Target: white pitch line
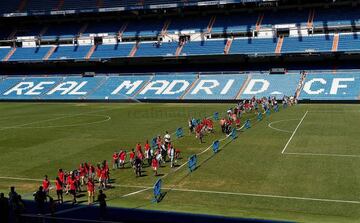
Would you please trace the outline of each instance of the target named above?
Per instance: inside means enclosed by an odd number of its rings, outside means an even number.
[[[150,188],[152,187],[148,188],[145,188],[141,190],[130,193],[122,196],[120,197],[126,197],[134,195],[148,190],[153,188]]]
[[[299,127],[308,113],[308,111],[305,112],[307,113],[305,113],[295,129],[290,138],[284,147],[284,148],[281,153],[283,154],[288,146],[290,142],[294,136]]]
[[[285,120],[280,120],[272,122],[271,121],[268,125],[268,127],[274,130],[288,133],[293,133],[293,131],[285,130],[277,128],[272,126],[272,124],[274,124],[282,122],[291,121],[296,121],[294,120],[298,121],[300,119],[283,119]]]
[[[311,156],[323,156],[340,157],[349,157],[360,158],[360,155],[353,155],[349,154],[351,155],[341,154],[331,154],[315,153],[296,153],[290,152],[292,153],[283,153],[286,155],[294,155]]]
[[[184,189],[180,189],[172,188],[172,190],[186,192],[206,193],[213,194],[235,195],[240,196],[263,197],[272,198],[288,199],[299,200],[317,201],[326,202],[345,203],[356,204],[360,204],[360,201],[348,200],[327,199],[317,198],[306,197],[286,196],[278,195],[262,194],[244,193],[232,192],[216,191],[202,190]],[[169,188],[162,188],[165,189],[171,189]]]
[[[54,118],[38,120],[38,121],[31,122],[17,125],[11,126],[7,126],[0,128],[0,131],[10,129],[18,128],[34,124],[36,124],[51,121],[53,121],[65,118],[72,117],[89,114],[94,113],[111,110],[115,110],[113,109],[104,109],[102,110],[98,110],[73,114],[66,115]]]
[[[274,198],[287,199],[300,200],[319,201],[324,202],[347,203],[356,204],[360,204],[360,201],[346,200],[329,199],[321,198],[301,197],[291,196],[276,195],[266,194],[244,193],[238,192],[216,191],[206,190],[200,190],[180,188],[169,188],[165,187],[164,190],[171,190],[185,192],[205,193],[214,194],[220,194],[229,195],[244,196],[263,197]],[[141,190],[137,191],[127,194],[121,196],[121,197],[125,197],[140,193],[154,188],[149,186],[128,185],[112,184],[112,185],[116,187],[133,188],[142,188]],[[9,179],[29,181],[35,181],[40,182],[43,180],[39,179],[24,178],[14,177],[0,177],[0,179]],[[83,206],[80,206],[75,208],[77,209],[83,208],[88,206],[81,207]],[[70,210],[69,209],[65,210],[63,211],[74,211],[75,209]],[[61,212],[56,212],[59,213]]]

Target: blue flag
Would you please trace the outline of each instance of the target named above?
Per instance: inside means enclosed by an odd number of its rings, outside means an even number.
[[[245,129],[247,129],[251,128],[251,124],[249,119],[248,118],[245,122]]]
[[[189,158],[188,165],[190,172],[192,172],[196,169],[197,161],[197,156],[195,155],[193,155]]]
[[[213,116],[214,121],[215,120],[219,120],[219,113],[217,112],[215,112]]]
[[[213,152],[216,153],[218,152],[220,145],[220,144],[219,140],[215,140],[217,141],[214,141],[212,146],[213,148]]]
[[[231,134],[232,140],[235,140],[237,137],[237,131],[234,127]]]
[[[153,190],[154,194],[154,198],[153,200],[154,202],[158,202],[160,201],[161,193],[162,183],[162,179],[158,179],[156,183],[155,182]]]
[[[183,129],[182,128],[178,128],[176,131],[176,134],[177,138],[180,138],[184,136],[183,131]]]

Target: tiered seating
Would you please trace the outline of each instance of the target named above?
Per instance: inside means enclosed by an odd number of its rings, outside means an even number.
[[[218,100],[235,99],[244,83],[248,75],[238,75],[232,74],[234,75],[203,75],[197,80],[195,85],[188,91],[184,97],[184,99],[197,100]]]
[[[297,27],[306,27],[308,18],[309,10],[300,10],[292,9],[294,10],[289,10],[273,11],[265,12],[264,15],[261,25],[261,27],[266,28],[273,28],[273,26],[282,24],[296,24]]]
[[[248,99],[254,96],[258,98],[263,97],[274,96],[280,99],[283,95],[290,96],[294,95],[300,78],[300,74],[274,75],[246,74],[228,74],[224,75],[220,73],[211,75],[202,75],[198,78],[194,73],[184,73],[180,74],[169,73],[153,75],[103,76],[90,77],[72,76],[36,77],[5,77],[0,83],[0,100],[10,99],[17,100],[106,100],[117,99],[128,100],[132,99],[149,100],[155,99],[182,100],[221,100]],[[318,73],[308,74],[306,78],[300,95],[300,99],[322,100],[359,100],[360,88],[360,73],[354,71],[350,73],[340,73],[335,75],[331,73]]]
[[[280,99],[284,96],[291,96],[295,93],[294,89],[296,89],[298,85],[300,77],[300,74],[293,74],[289,75],[252,75],[249,81],[247,86],[244,90],[241,96],[243,98],[249,99],[254,96],[258,98],[261,97],[266,97],[273,96]]]
[[[51,47],[46,47],[28,48],[23,48],[19,47],[21,48],[17,48],[13,55],[10,57],[8,61],[42,61],[45,56]]]
[[[232,45],[230,49],[229,54],[274,54],[277,43],[277,39],[271,38],[241,38],[239,39],[234,39],[232,43]]]
[[[207,27],[209,23],[211,17],[209,16],[204,16],[206,17],[201,16],[191,17],[193,16],[188,16],[183,18],[179,17],[173,18],[169,26],[167,33],[176,34],[174,33],[185,32],[200,33],[205,32],[207,31]]]
[[[175,42],[165,42],[161,44],[160,45],[155,42],[148,42],[144,43],[140,43],[139,47],[135,55],[137,57],[149,57],[164,56],[175,56],[176,49],[178,46],[179,45]]]
[[[331,52],[333,41],[333,35],[313,35],[315,36],[301,37],[295,37],[285,38],[282,47],[282,53],[303,53],[308,52],[306,53],[319,52]]]
[[[1,99],[10,100],[14,99],[15,100],[36,100],[44,98],[46,92],[50,91],[53,88],[64,78],[62,77],[8,77],[0,85],[0,91],[2,94]],[[43,88],[42,90],[26,91],[19,93],[15,91],[8,91],[14,87],[23,89],[27,88],[30,89],[42,82],[43,84],[40,86]],[[21,82],[27,82],[22,84]],[[28,83],[31,82],[31,84]]]
[[[330,73],[309,74],[307,75],[304,87],[300,95],[300,99],[321,100],[359,100],[360,90],[360,76],[358,72],[346,73],[339,73],[335,74]]]
[[[339,38],[338,49],[336,50],[342,52],[346,51],[348,52],[359,51],[360,49],[360,37],[358,34],[354,33],[355,34],[340,35]]]
[[[4,59],[7,55],[11,49],[10,47],[5,47],[7,48],[0,48],[0,61]]]
[[[98,45],[95,50],[91,57],[93,59],[101,59],[112,58],[127,57],[129,54],[134,45],[133,43],[128,43],[130,44],[126,44],[106,45]]]
[[[147,84],[151,77],[152,76],[143,76],[140,75],[136,76],[116,76],[104,77],[104,81],[100,88],[99,88],[94,92],[90,95],[91,99],[100,100],[112,100],[116,99],[127,100],[133,98],[137,92],[141,89]]]
[[[191,85],[195,80],[197,76],[190,74],[184,75],[159,75],[154,77],[147,85],[144,89],[139,92],[136,98],[139,99],[145,99],[149,98],[156,99],[166,99],[164,100],[173,99],[179,99],[189,88],[190,90]]]
[[[161,19],[151,19],[143,18],[142,20],[138,20],[138,21],[133,20],[128,22],[127,27],[123,33],[122,37],[148,37],[157,36],[161,31],[165,22]]]
[[[360,8],[356,7],[354,7],[347,10],[340,8],[320,9],[316,9],[315,11],[314,26],[317,27],[326,27],[341,26],[348,25],[346,26],[354,25],[352,26],[359,25],[360,23],[360,19],[359,15],[360,11]]]
[[[76,59],[83,60],[87,54],[91,46],[59,46],[50,57],[49,60],[61,60]]]
[[[52,24],[44,27],[47,27],[46,31],[41,38],[44,39],[66,38],[74,38],[79,32],[81,28],[84,24],[78,23],[63,23],[59,24]]]
[[[83,34],[84,35],[99,33],[107,33],[110,35],[115,35],[119,32],[122,27],[124,23],[123,21],[118,21],[114,20],[116,21],[109,21],[95,22],[89,23],[89,25]],[[78,29],[77,32],[79,31]]]
[[[251,13],[241,12],[243,13],[239,13],[232,15],[218,15],[212,28],[212,33],[227,33],[229,34],[241,32],[247,32],[255,28],[255,25],[258,18],[258,15],[255,13]]]
[[[59,85],[54,85],[51,89],[45,93],[47,94],[43,94],[42,99],[49,100],[60,100],[58,99],[65,100],[81,100],[86,99],[87,96],[95,91],[102,82],[104,78],[105,77],[67,77],[57,84]],[[72,90],[67,91],[61,90],[55,90],[60,88],[59,86],[61,86],[61,88],[67,88]],[[76,89],[77,86],[80,89]]]
[[[218,40],[200,41],[191,41],[185,44],[182,50],[181,54],[182,56],[191,55],[216,55],[223,54],[226,43],[226,40],[220,40],[222,39]]]

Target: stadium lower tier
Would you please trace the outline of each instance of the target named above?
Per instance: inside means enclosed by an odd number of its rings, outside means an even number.
[[[334,74],[329,72],[327,73],[313,73],[307,74],[304,81],[302,81],[302,75],[298,74],[275,75],[253,74],[226,74],[198,75],[193,73],[173,74],[117,76],[113,75],[89,77],[75,76],[50,76],[45,77],[35,76],[9,77],[3,76],[0,80],[0,100],[122,100],[225,100],[248,99],[254,97],[266,97],[273,96],[280,99],[285,95],[288,96],[299,95],[300,100],[360,100],[360,73],[355,72],[349,73],[340,73]]]
[[[129,58],[174,57],[208,56],[229,55],[269,56],[294,54],[331,53],[348,53],[359,52],[359,44],[360,40],[355,32],[346,34],[326,35],[316,35],[300,37],[270,38],[245,38],[223,39],[215,39],[203,41],[191,41],[181,45],[176,42],[164,42],[160,44],[152,42],[127,43],[96,45],[82,45],[78,46],[70,45],[46,46],[34,47],[19,47],[15,48],[7,47],[0,47],[0,61],[7,62],[33,62],[74,60],[79,61],[86,61],[90,60],[97,61],[119,58]]]

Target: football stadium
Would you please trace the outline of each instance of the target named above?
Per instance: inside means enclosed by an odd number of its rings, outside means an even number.
[[[360,1],[335,0],[94,0],[0,0],[0,222],[43,222],[152,222],[166,223],[187,222],[360,222],[360,105],[360,36]]]

